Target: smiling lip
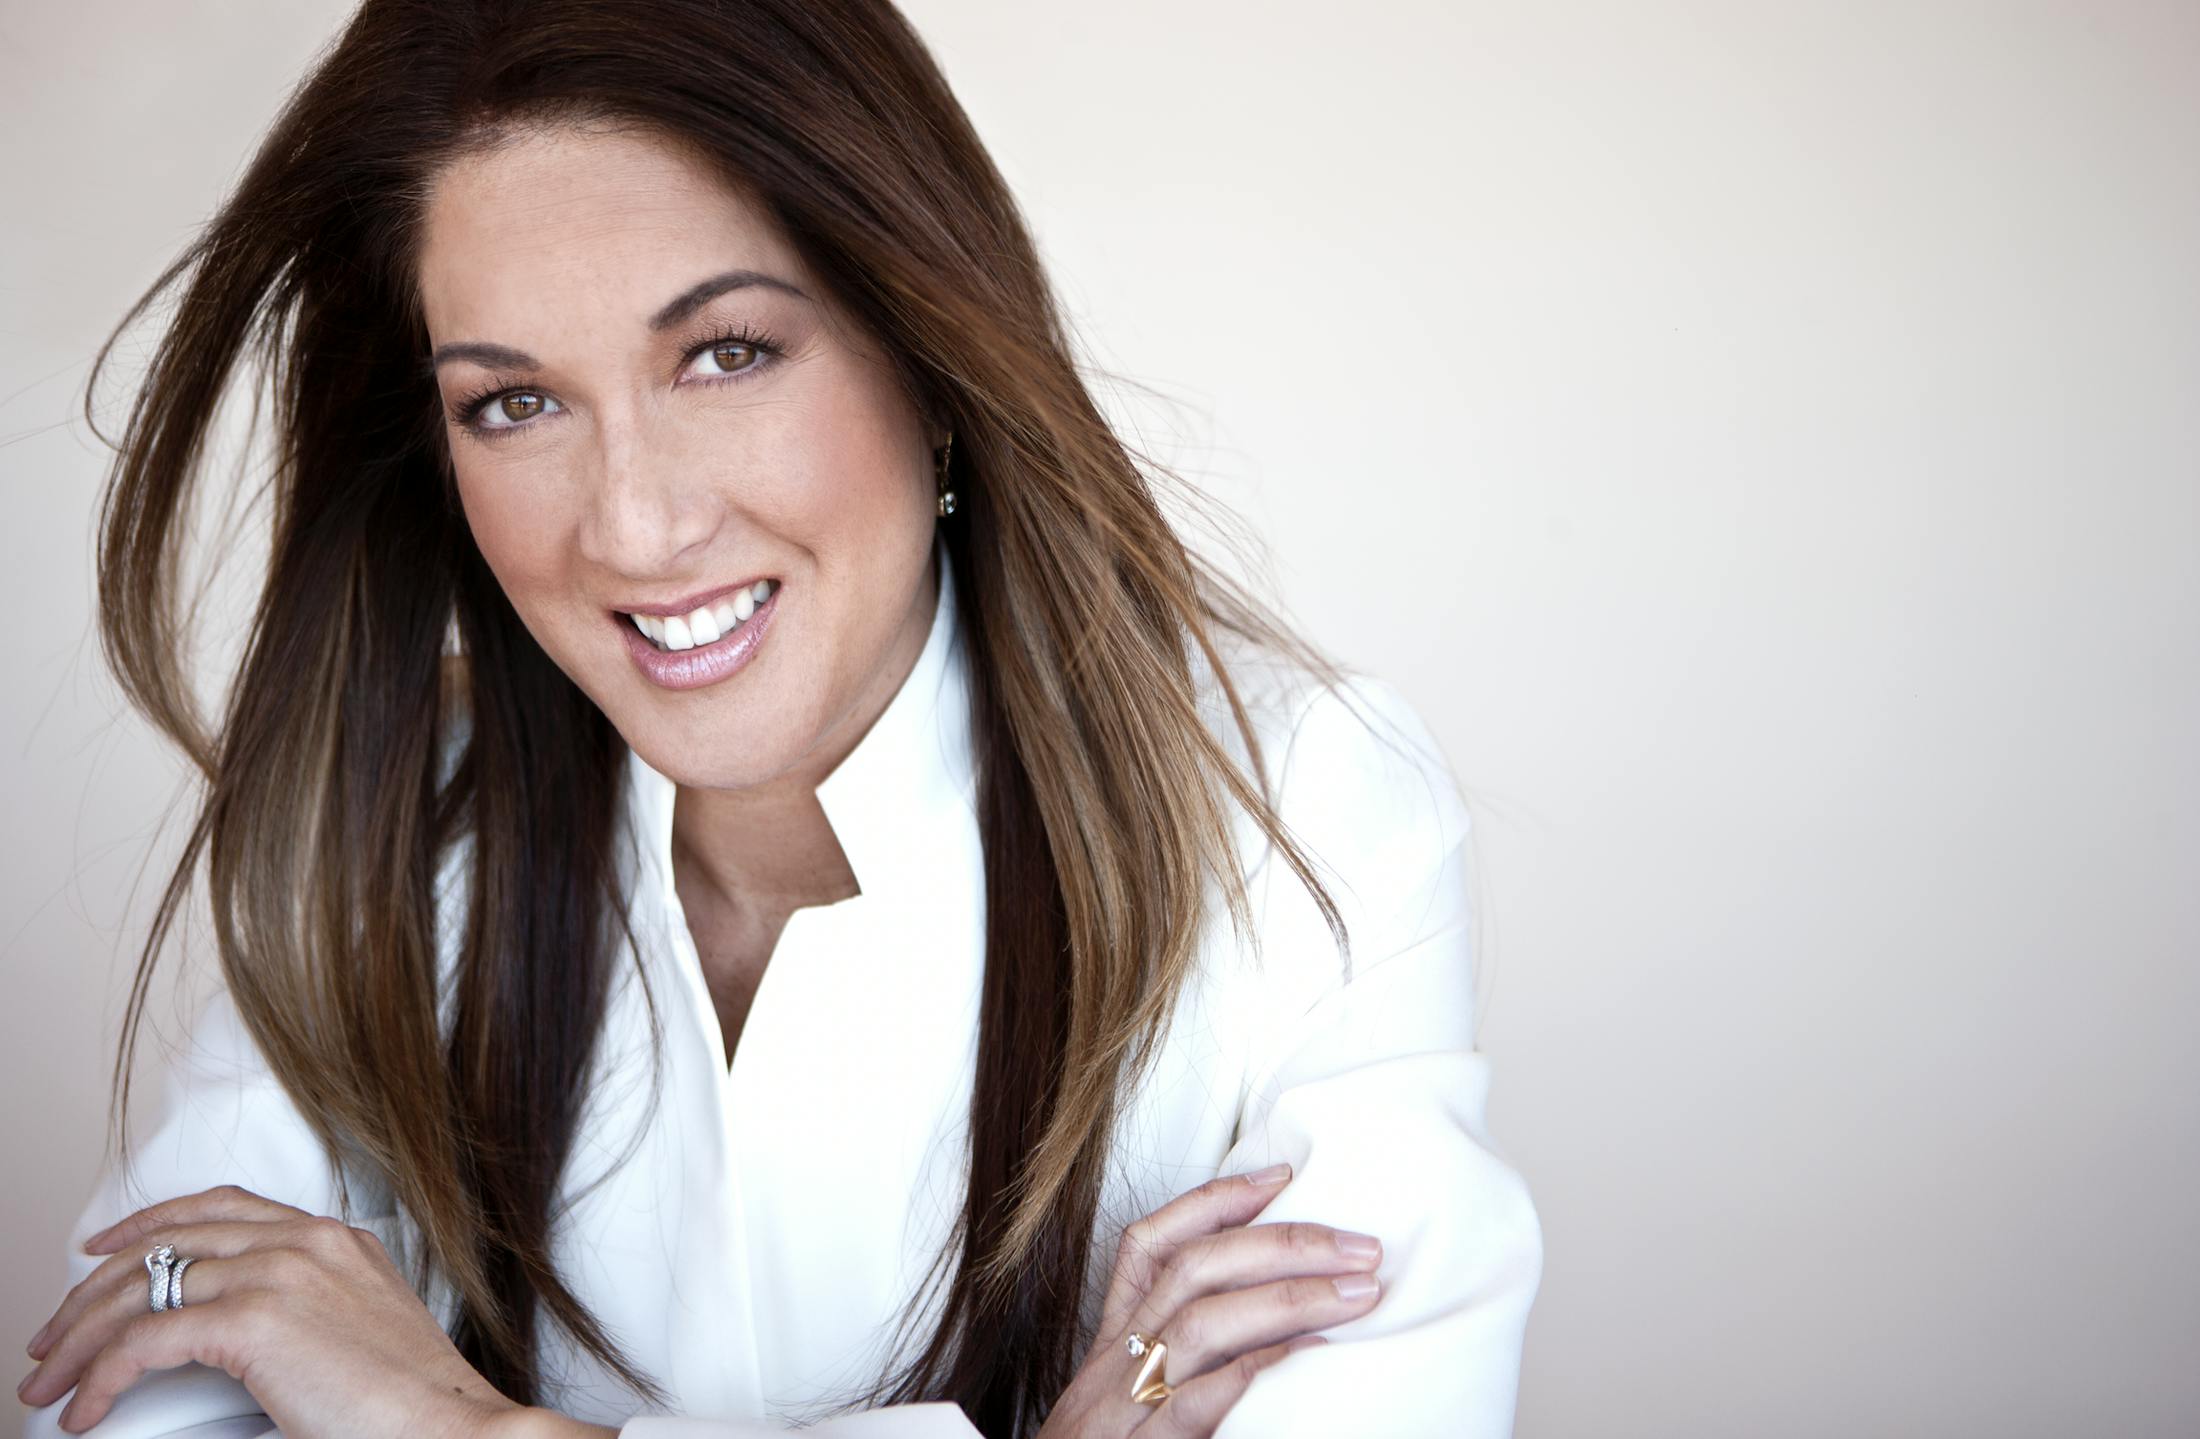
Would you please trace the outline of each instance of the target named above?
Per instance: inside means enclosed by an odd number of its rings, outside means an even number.
[[[652,683],[667,689],[686,691],[723,681],[747,665],[760,647],[775,615],[786,585],[776,582],[769,597],[736,630],[709,644],[678,651],[661,650],[635,628],[627,613],[655,614],[654,609],[612,614],[611,618],[638,670]],[[738,585],[704,595],[704,601],[737,591]]]

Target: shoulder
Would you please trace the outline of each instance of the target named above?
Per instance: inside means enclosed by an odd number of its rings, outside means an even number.
[[[1291,657],[1234,637],[1217,649],[1261,752],[1259,784],[1277,819],[1306,856],[1347,928],[1351,954],[1367,958],[1411,944],[1443,912],[1463,903],[1470,816],[1463,789],[1431,726],[1395,684],[1345,666],[1325,676]],[[1335,963],[1334,943],[1310,895],[1250,813],[1237,818],[1240,851],[1266,944],[1282,929],[1295,941],[1312,925]],[[1257,776],[1213,668],[1202,667],[1203,704],[1210,725],[1249,778]]]
[[[1287,826],[1313,840],[1372,842],[1388,853],[1400,846],[1417,847],[1435,858],[1463,842],[1471,823],[1462,787],[1432,727],[1394,683],[1341,665],[1334,675],[1322,675],[1293,657],[1233,636],[1217,645],[1222,669],[1236,693],[1260,752],[1257,773],[1230,708],[1228,694],[1214,666],[1200,665],[1201,705],[1210,727],[1249,778],[1257,778],[1265,796]],[[1257,843],[1250,859],[1265,859],[1266,847]]]

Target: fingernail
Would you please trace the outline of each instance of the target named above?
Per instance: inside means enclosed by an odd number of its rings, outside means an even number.
[[[1380,1242],[1375,1236],[1349,1231],[1337,1231],[1336,1242],[1341,1252],[1353,1258],[1368,1258],[1377,1255],[1381,1248]]]
[[[1333,1281],[1339,1297],[1349,1300],[1362,1299],[1376,1292],[1380,1286],[1376,1277],[1370,1273],[1337,1277]]]
[[[36,1359],[38,1347],[45,1338],[51,1326],[51,1319],[34,1334],[26,1347],[26,1354]]]
[[[1279,1163],[1246,1175],[1247,1180],[1252,1184],[1260,1186],[1270,1186],[1282,1183],[1291,1174],[1291,1166],[1287,1163]]]

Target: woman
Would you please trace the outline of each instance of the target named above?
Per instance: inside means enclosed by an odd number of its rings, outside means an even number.
[[[182,301],[124,437],[103,516],[101,637],[132,698],[202,766],[206,801],[140,966],[122,1058],[165,927],[204,859],[224,980],[172,1069],[162,1128],[103,1174],[70,1239],[69,1288],[31,1347],[31,1433],[735,1436],[820,1420],[819,1432],[907,1437],[1508,1433],[1542,1240],[1526,1187],[1483,1132],[1486,1062],[1474,1051],[1463,806],[1426,730],[1388,687],[1332,669],[1185,550],[1085,391],[1016,207],[921,43],[886,3],[370,0],[287,107],[232,199],[153,293],[183,279]],[[174,580],[198,456],[226,379],[249,351],[274,390],[273,557],[243,666],[218,728],[192,714]]]

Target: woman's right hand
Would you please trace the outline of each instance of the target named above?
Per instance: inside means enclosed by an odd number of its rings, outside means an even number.
[[[1093,1348],[1038,1433],[1041,1439],[1207,1439],[1259,1370],[1297,1350],[1328,1341],[1312,1333],[1369,1312],[1380,1295],[1372,1283],[1381,1252],[1373,1238],[1306,1221],[1250,1225],[1288,1180],[1289,1166],[1279,1164],[1262,1184],[1252,1176],[1223,1176],[1194,1188],[1125,1228]],[[1134,1329],[1166,1343],[1165,1376],[1173,1390],[1158,1406],[1131,1399],[1132,1382],[1144,1361],[1129,1354],[1124,1339]],[[1352,1297],[1339,1291],[1338,1278],[1370,1281],[1366,1293]]]

